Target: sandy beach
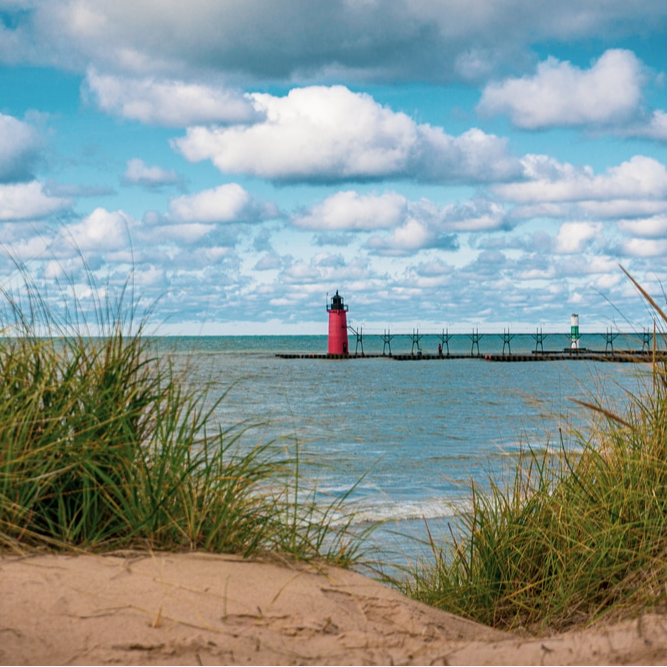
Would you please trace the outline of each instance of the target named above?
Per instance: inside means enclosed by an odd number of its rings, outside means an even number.
[[[138,664],[199,665],[218,664],[293,665],[404,664],[409,665],[508,664],[664,664],[667,660],[667,616],[651,614],[613,625],[600,625],[555,636],[536,638],[502,633],[409,600],[396,591],[359,574],[335,568],[281,562],[277,560],[251,561],[227,555],[130,553],[111,556],[81,555],[3,556],[0,560],[0,661],[4,664]]]

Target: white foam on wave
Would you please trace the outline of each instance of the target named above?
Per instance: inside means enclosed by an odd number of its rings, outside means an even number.
[[[462,498],[450,499],[440,497],[412,500],[399,500],[385,499],[381,501],[365,499],[346,506],[354,516],[353,524],[358,524],[378,522],[438,519],[454,517],[471,509],[471,501]]]

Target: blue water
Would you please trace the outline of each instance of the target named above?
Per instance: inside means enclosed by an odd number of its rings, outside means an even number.
[[[569,428],[584,426],[589,415],[569,398],[587,399],[603,390],[616,409],[623,402],[626,388],[636,389],[641,365],[574,361],[494,363],[472,358],[424,362],[403,362],[385,358],[338,360],[277,358],[276,353],[326,353],[326,336],[278,337],[208,337],[167,339],[161,343],[172,351],[178,364],[187,365],[188,379],[196,384],[214,380],[218,391],[230,390],[214,417],[225,427],[246,420],[263,424],[246,436],[246,446],[276,438],[293,453],[297,441],[306,476],[316,482],[322,498],[334,498],[353,490],[347,502],[357,513],[357,523],[380,520],[388,522],[375,538],[391,550],[414,554],[415,544],[402,534],[427,540],[426,521],[434,532],[445,532],[448,520],[469,501],[471,479],[485,489],[490,478],[500,480],[521,447],[574,446]],[[517,336],[511,342],[513,353],[530,352],[536,345],[531,335]],[[461,334],[449,340],[451,353],[470,352],[471,339]],[[481,354],[502,351],[502,338],[480,339]],[[382,353],[382,339],[378,336],[364,338],[365,353]],[[410,337],[392,339],[392,353],[410,352]],[[569,342],[566,336],[546,338],[544,349],[563,349]],[[419,341],[424,353],[435,353],[439,341],[435,336]],[[615,349],[641,349],[637,340],[615,339]],[[585,336],[580,344],[590,349],[605,349],[605,338],[587,341]]]

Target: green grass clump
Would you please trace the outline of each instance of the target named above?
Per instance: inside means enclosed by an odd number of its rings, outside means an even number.
[[[346,566],[358,559],[361,540],[348,532],[349,521],[339,522],[340,502],[321,508],[300,487],[297,459],[275,443],[247,445],[248,426],[240,423],[224,429],[211,418],[224,393],[215,399],[212,386],[192,387],[144,333],[145,322],[134,323],[135,309],[124,305],[126,290],[115,303],[99,297],[95,305],[95,337],[87,333],[80,302],[58,317],[33,284],[26,276],[20,297],[4,292],[3,337],[0,341],[0,547],[18,549],[41,547],[104,550],[124,548],[185,549],[253,555],[270,551],[306,559],[323,559]]]
[[[557,630],[594,621],[602,616],[615,617],[634,614],[645,608],[664,604],[667,593],[667,372],[655,363],[645,391],[629,396],[628,412],[620,415],[599,404],[589,405],[597,417],[587,437],[577,433],[580,447],[539,454],[528,451],[521,457],[508,484],[492,484],[489,493],[482,493],[473,485],[472,510],[461,517],[461,535],[449,548],[433,546],[434,561],[416,566],[402,586],[405,592],[419,600],[489,625],[506,629],[526,628],[534,631]],[[640,290],[667,324],[665,314],[648,295]]]

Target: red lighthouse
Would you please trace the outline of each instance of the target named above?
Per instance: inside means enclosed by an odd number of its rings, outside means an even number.
[[[326,306],[329,317],[328,354],[344,355],[348,355],[348,339],[346,314],[348,307],[343,303],[343,299],[336,290],[336,294],[332,297],[330,307]]]

